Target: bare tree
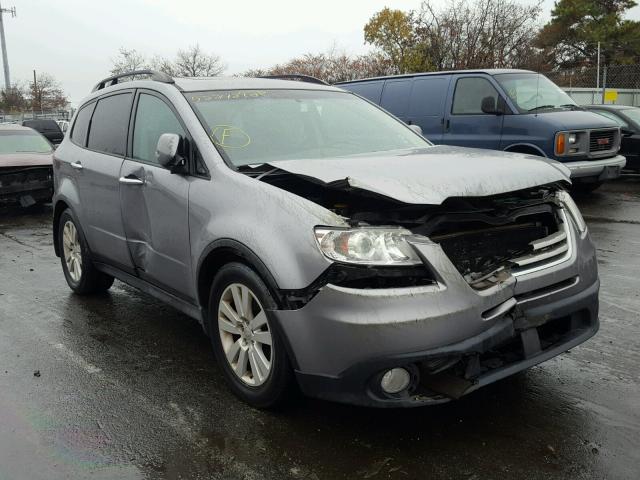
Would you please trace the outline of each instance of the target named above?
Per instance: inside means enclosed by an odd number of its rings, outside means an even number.
[[[328,83],[333,83],[360,78],[393,74],[398,73],[391,60],[379,53],[355,56],[350,56],[344,52],[336,50],[335,46],[325,53],[310,53],[294,58],[283,64],[279,64],[267,69],[256,69],[247,71],[242,75],[253,77],[272,75],[299,74],[312,76]]]
[[[539,29],[538,18],[541,11],[540,4],[530,6],[518,4],[513,0],[475,0],[474,4],[463,0],[450,0],[448,6],[440,11],[436,10],[431,1],[427,0],[422,5],[420,13],[417,17],[415,29],[418,44],[423,56],[429,57],[431,66],[436,70],[482,68],[518,67],[529,63],[534,52],[533,43]]]
[[[205,53],[197,43],[187,49],[178,51],[176,59],[173,63],[175,70],[176,76],[193,77],[204,77],[217,76],[224,72],[226,66],[218,55]]]
[[[0,109],[4,112],[19,111],[25,108],[27,104],[27,101],[25,97],[25,93],[26,87],[21,83],[14,83],[11,87],[3,89],[0,93]]]
[[[69,103],[67,96],[63,91],[58,81],[51,75],[47,73],[41,73],[37,75],[35,82],[30,82],[27,94],[27,100],[31,105],[34,110],[42,111],[66,108]]]
[[[133,71],[146,69],[149,67],[149,63],[144,55],[133,49],[128,49],[121,47],[116,58],[111,60],[113,65],[110,74],[115,75]]]

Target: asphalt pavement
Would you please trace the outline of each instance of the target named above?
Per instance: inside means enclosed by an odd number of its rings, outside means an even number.
[[[206,337],[194,320],[118,281],[106,296],[76,297],[68,288],[52,247],[51,210],[0,210],[0,480],[113,479],[378,479],[636,479],[640,477],[640,176],[634,176],[610,183],[591,195],[578,199],[598,249],[601,283],[601,329],[594,339],[537,367],[445,405],[407,410],[377,410],[302,399],[283,412],[256,411],[237,400],[227,389]]]

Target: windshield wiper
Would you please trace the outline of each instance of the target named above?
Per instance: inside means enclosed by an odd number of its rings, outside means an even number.
[[[528,110],[529,112],[537,110],[544,109],[556,108],[556,105],[540,105],[542,106],[537,106]]]
[[[586,110],[584,108],[578,105],[574,104],[563,104],[559,107],[567,108],[571,110],[575,110],[578,111],[578,110],[582,111]]]

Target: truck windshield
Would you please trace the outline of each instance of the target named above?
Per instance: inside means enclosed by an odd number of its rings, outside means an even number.
[[[10,130],[6,131],[0,131],[0,154],[21,153],[51,153],[52,149],[51,144],[42,136],[34,131],[22,130]]]
[[[507,94],[521,113],[558,109],[570,109],[578,107],[572,98],[559,87],[543,75],[532,73],[516,73],[512,74],[501,74],[495,75],[496,80],[499,82]]]
[[[310,159],[345,156],[395,150],[430,147],[429,142],[388,114],[351,93],[315,90],[219,90],[185,93],[186,98],[199,116],[213,142],[229,159],[235,166],[266,163],[273,160]]]

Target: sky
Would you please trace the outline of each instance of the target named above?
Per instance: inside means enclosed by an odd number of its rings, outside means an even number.
[[[120,47],[132,48],[150,56],[156,54],[172,58],[178,49],[197,43],[206,51],[219,54],[227,65],[226,74],[236,74],[251,68],[267,67],[305,53],[326,51],[334,45],[350,54],[366,53],[371,47],[364,44],[363,27],[372,15],[386,6],[403,10],[419,9],[421,0],[323,0],[312,2],[301,0],[226,0],[0,0],[3,8],[16,7],[17,17],[4,16],[5,31],[12,82],[31,80],[34,71],[51,73],[59,81],[75,107],[98,81],[107,76]],[[548,20],[554,0],[543,0],[541,22]],[[631,11],[630,18],[640,19],[640,6]],[[444,5],[447,0],[433,0],[435,5]]]

